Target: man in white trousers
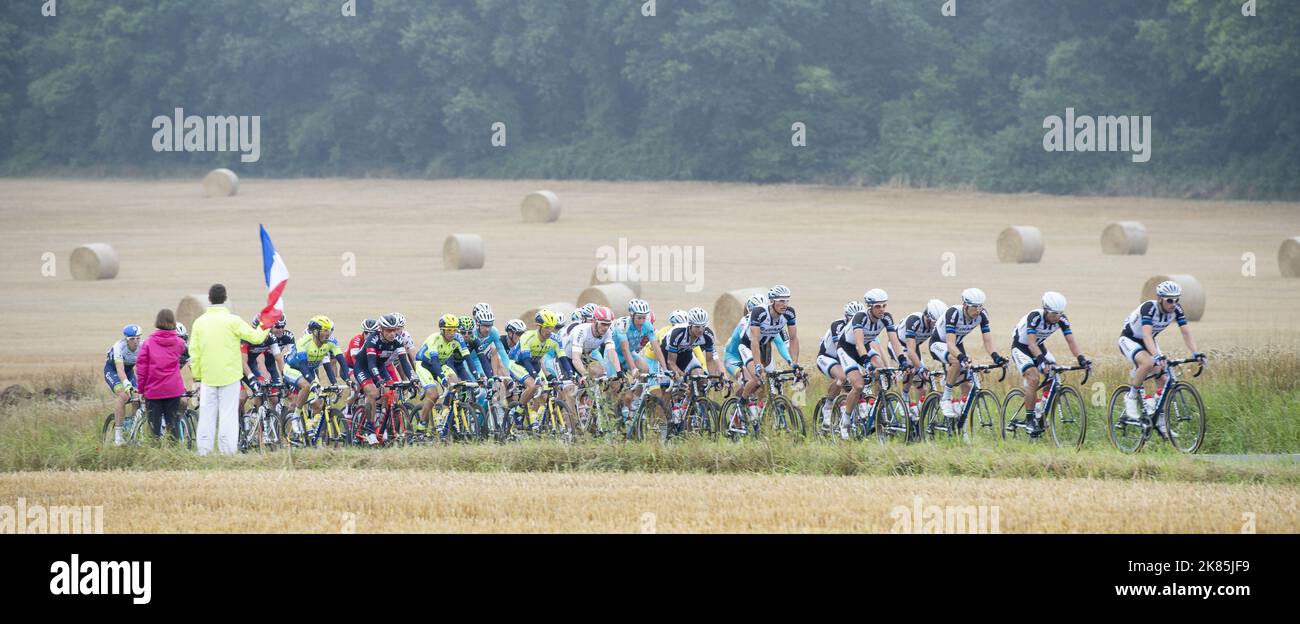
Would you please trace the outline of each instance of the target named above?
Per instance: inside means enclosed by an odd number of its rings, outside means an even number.
[[[235,454],[238,450],[238,411],[241,379],[243,375],[241,340],[258,345],[266,339],[268,331],[253,328],[241,318],[231,313],[225,304],[227,298],[226,289],[223,284],[213,284],[207,296],[211,305],[192,324],[189,344],[191,373],[195,382],[201,382],[200,399],[200,413],[197,436],[197,451],[200,456],[207,455],[212,451],[214,437],[218,438],[218,449],[223,454]]]

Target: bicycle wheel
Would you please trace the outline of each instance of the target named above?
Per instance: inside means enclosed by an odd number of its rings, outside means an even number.
[[[892,393],[885,393],[881,399],[882,403],[877,407],[876,426],[876,435],[879,443],[883,445],[889,442],[907,442],[910,425],[910,416],[906,405],[899,396]]]
[[[108,447],[114,446],[115,440],[115,415],[110,412],[106,418],[103,424],[101,435],[103,446]]]
[[[633,438],[638,441],[652,440],[657,441],[666,441],[668,432],[669,420],[671,414],[667,405],[658,397],[651,395],[644,398],[634,417],[634,422],[632,428]]]
[[[1201,447],[1204,441],[1207,423],[1206,413],[1203,401],[1195,387],[1186,382],[1177,382],[1171,390],[1165,405],[1167,428],[1170,434],[1169,442],[1182,453],[1196,453]]]
[[[1142,448],[1150,434],[1150,426],[1142,422],[1135,422],[1130,420],[1125,413],[1124,401],[1129,387],[1123,384],[1113,392],[1108,407],[1108,435],[1115,448],[1126,454],[1136,453]]]
[[[811,427],[818,439],[832,439],[835,435],[835,428],[838,422],[838,414],[837,405],[843,401],[842,393],[832,398],[824,396],[818,400],[811,415],[815,421]],[[829,415],[830,427],[826,427],[826,419]]]
[[[922,425],[925,439],[929,442],[935,442],[953,437],[955,433],[955,427],[943,414],[940,405],[940,396],[932,393],[925,401],[920,408]]]
[[[779,396],[771,399],[767,405],[768,412],[763,418],[764,433],[776,438],[783,438],[798,442],[802,441],[807,433],[803,415],[800,409],[785,397]]]
[[[700,397],[695,399],[693,412],[699,420],[692,422],[701,436],[711,440],[716,440],[720,432],[720,415],[721,409],[719,405],[710,399]]]
[[[998,396],[990,390],[982,389],[968,400],[970,404],[970,410],[966,412],[966,420],[965,431],[962,432],[967,444],[986,447],[995,446],[1002,441],[1002,435],[998,430],[1001,421],[1002,403],[998,400]]]
[[[1046,406],[1044,412],[1045,425],[1058,448],[1082,448],[1086,434],[1087,420],[1085,402],[1074,387],[1061,385],[1051,404]]]
[[[302,448],[308,445],[308,433],[306,429],[306,424],[302,418],[300,412],[296,410],[291,410],[284,414],[280,426],[283,433],[283,441],[285,446],[290,446]]]
[[[1023,413],[1023,402],[1025,394],[1023,390],[1018,387],[1008,392],[1004,398],[999,420],[999,432],[1002,439],[1008,439],[1018,440],[1024,432],[1014,424],[1018,416]]]
[[[738,422],[742,429],[745,425],[746,419],[744,402],[737,397],[730,397],[724,401],[719,411],[719,429],[729,440],[736,441],[743,435],[734,429]]]

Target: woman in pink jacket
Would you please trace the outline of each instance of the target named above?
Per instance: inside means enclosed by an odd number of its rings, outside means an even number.
[[[163,309],[157,315],[155,325],[156,329],[140,347],[135,368],[138,388],[146,401],[146,408],[155,439],[162,437],[161,422],[164,417],[171,426],[171,434],[174,438],[177,433],[174,425],[182,396],[186,390],[180,371],[183,356],[186,351],[185,341],[177,334],[177,324],[173,311],[169,309]]]

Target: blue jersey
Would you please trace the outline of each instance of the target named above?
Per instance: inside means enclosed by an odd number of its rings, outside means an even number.
[[[640,326],[634,326],[629,323],[626,331],[617,329],[617,324],[613,332],[613,339],[615,343],[615,349],[622,369],[628,369],[633,365],[625,361],[625,357],[618,343],[624,343],[628,345],[628,350],[635,356],[647,344],[655,339],[655,330],[647,318]]]
[[[505,348],[497,329],[493,326],[487,336],[481,336],[475,331],[473,335],[474,342],[472,346],[484,374],[492,374],[491,358],[490,353],[495,349],[497,356],[503,367],[508,367],[512,358]]]

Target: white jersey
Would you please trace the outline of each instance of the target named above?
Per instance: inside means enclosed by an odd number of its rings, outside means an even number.
[[[402,349],[394,349],[393,351],[384,362],[386,364],[397,364],[397,358],[400,358],[406,350],[415,348],[415,339],[403,329],[401,333],[397,334],[396,342],[402,345]]]
[[[1040,346],[1054,333],[1059,329],[1063,335],[1070,335],[1072,331],[1068,320],[1063,313],[1056,323],[1048,323],[1041,308],[1031,311],[1022,318],[1016,326],[1013,332],[1013,348],[1018,348],[1029,354],[1027,346],[1032,335]]]
[[[990,331],[987,309],[982,309],[977,317],[967,317],[961,305],[954,305],[949,307],[944,316],[943,322],[938,324],[932,342],[945,342],[947,334],[951,333],[956,336],[956,341],[959,345],[966,335],[972,332],[978,326],[982,334]]]
[[[1151,325],[1153,338],[1159,334],[1171,324],[1185,325],[1187,321],[1181,305],[1176,305],[1172,313],[1165,313],[1161,310],[1159,302],[1155,300],[1146,300],[1126,318],[1121,335],[1136,342],[1142,342],[1142,325]]]
[[[576,358],[597,351],[601,351],[608,347],[613,348],[612,331],[609,327],[599,336],[595,335],[594,323],[589,322],[578,325],[569,335],[566,350],[572,357]]]

